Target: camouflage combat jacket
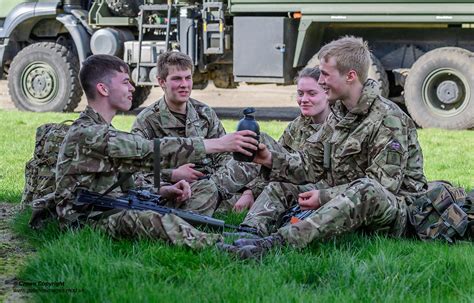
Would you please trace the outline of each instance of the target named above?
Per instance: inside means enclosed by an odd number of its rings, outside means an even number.
[[[290,122],[279,139],[278,143],[282,145],[288,152],[292,153],[298,151],[302,149],[307,139],[317,132],[322,124],[317,124],[312,122],[311,118],[300,115],[300,116]]]
[[[88,106],[71,126],[60,148],[58,157],[56,179],[57,186],[55,194],[56,208],[59,217],[68,220],[75,220],[81,214],[72,209],[76,189],[80,187],[96,192],[103,192],[113,185],[118,179],[120,173],[130,173],[140,171],[151,171],[153,167],[153,141],[145,139],[138,135],[119,131],[105,121],[98,113]],[[160,145],[160,156],[168,161],[183,164],[190,160],[200,161],[205,155],[204,143],[201,138],[184,139],[180,138],[162,138]],[[179,161],[184,158],[184,162]]]
[[[200,137],[207,139],[218,138],[224,136],[225,132],[224,128],[213,109],[203,103],[191,98],[187,101],[186,121],[185,125],[174,116],[169,109],[165,101],[164,96],[161,99],[144,109],[137,117],[132,127],[132,132],[140,135],[148,139],[167,137],[183,137],[187,138]],[[196,169],[211,175],[221,166],[228,162],[232,157],[230,153],[215,153],[217,154],[208,155],[200,161],[196,162]],[[161,171],[163,180],[170,181],[172,169],[176,168],[180,166],[178,161],[166,161],[166,159],[162,159],[161,164],[163,169]],[[181,160],[177,158],[174,160]]]
[[[315,183],[319,180],[323,180],[332,188],[320,190],[320,196],[321,204],[325,204],[348,187],[351,182],[363,177],[367,177],[377,181],[401,200],[410,203],[413,198],[423,194],[427,187],[427,182],[423,172],[423,158],[414,123],[396,104],[378,95],[377,84],[372,80],[368,80],[364,86],[361,97],[356,107],[349,112],[340,101],[336,102],[333,111],[317,133],[307,139],[304,150],[291,154],[272,152],[273,160],[271,169],[262,170],[271,180],[288,181],[296,184]]]
[[[290,153],[298,152],[303,149],[307,139],[316,133],[320,128],[321,124],[317,124],[312,122],[311,118],[300,115],[300,116],[290,122],[279,139],[278,142],[281,146]],[[246,186],[251,189],[253,194],[254,198],[258,197],[268,183],[268,182],[259,177]]]

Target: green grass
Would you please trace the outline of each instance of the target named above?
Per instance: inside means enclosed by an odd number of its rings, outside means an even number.
[[[37,248],[37,252],[20,271],[19,280],[24,281],[64,282],[64,289],[75,289],[81,292],[71,293],[54,291],[33,293],[33,299],[43,302],[240,302],[473,302],[474,294],[474,247],[471,242],[449,246],[442,243],[424,243],[411,239],[393,239],[375,235],[350,235],[322,243],[315,243],[303,250],[283,249],[274,251],[261,261],[242,262],[214,249],[194,251],[160,242],[138,241],[114,241],[101,233],[88,229],[60,232],[56,224],[51,224],[42,232],[32,231],[27,226],[29,212],[24,212],[15,220],[14,229]],[[35,127],[46,122],[56,122],[77,117],[77,114],[40,114],[0,111],[1,126],[0,201],[19,202],[23,185],[24,162],[30,157],[33,149]],[[420,130],[419,134],[425,157],[425,171],[428,179],[445,179],[470,189],[474,188],[473,172],[474,168],[474,132],[464,131]],[[280,135],[286,124],[282,122],[261,122],[261,128],[275,138]],[[128,130],[134,118],[129,116],[118,116],[113,123],[119,129]],[[242,219],[242,215],[230,215],[226,219],[235,224]],[[236,121],[223,121],[227,130],[235,129]]]
[[[474,291],[473,244],[460,244],[452,247],[442,243],[421,243],[415,240],[397,240],[378,236],[350,235],[320,244],[314,244],[303,250],[283,249],[274,251],[260,262],[255,261],[243,262],[212,249],[195,251],[158,242],[147,242],[113,241],[109,237],[88,228],[78,231],[69,231],[58,234],[54,227],[41,234],[23,229],[28,216],[24,213],[16,223],[16,228],[37,244],[41,243],[38,254],[30,261],[19,277],[24,281],[63,281],[65,288],[79,289],[79,294],[43,292],[35,293],[35,299],[42,302],[202,302],[379,302],[471,302]]]

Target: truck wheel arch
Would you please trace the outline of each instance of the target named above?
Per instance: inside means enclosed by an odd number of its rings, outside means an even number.
[[[80,21],[76,17],[66,14],[62,14],[64,15],[59,15],[55,18],[64,25],[68,31],[71,37],[74,42],[77,52],[80,64],[91,54],[90,45],[90,36],[88,32],[82,25]]]

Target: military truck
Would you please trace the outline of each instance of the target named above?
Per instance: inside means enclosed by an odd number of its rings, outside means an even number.
[[[357,35],[368,41],[372,52],[370,76],[381,83],[381,94],[389,97],[404,106],[420,126],[454,129],[474,128],[474,37],[474,0],[456,0],[452,2],[432,0],[398,1],[375,0],[343,1],[302,0],[298,1],[271,0],[186,1],[132,0],[3,0],[0,10],[0,74],[7,79],[11,97],[18,109],[34,111],[72,111],[80,101],[82,93],[78,81],[78,71],[83,60],[92,54],[109,54],[121,57],[130,65],[137,90],[134,95],[133,108],[142,104],[156,83],[156,59],[164,51],[174,49],[187,53],[194,60],[195,68],[193,79],[195,88],[204,88],[210,79],[219,88],[235,88],[239,82],[291,84],[296,73],[301,67],[318,65],[317,53],[322,44],[344,35]]]

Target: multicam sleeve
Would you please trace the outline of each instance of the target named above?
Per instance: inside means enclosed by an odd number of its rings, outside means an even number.
[[[324,189],[320,189],[320,204],[323,205],[325,204],[334,198],[338,195],[343,193],[347,190],[350,185],[350,183],[346,184],[344,184],[336,186],[330,187]]]
[[[165,168],[167,169],[161,169],[161,176],[162,180],[167,182],[171,182],[171,178],[173,170],[174,169]]]
[[[295,139],[294,134],[296,130],[294,129],[293,125],[295,124],[294,121],[293,121],[288,124],[280,138],[279,137],[278,143],[289,152],[294,152],[292,148],[290,147],[292,146]]]
[[[268,182],[259,177],[250,182],[246,187],[250,189],[255,199],[262,193],[266,185],[268,185]]]
[[[290,182],[294,184],[316,183],[322,176],[324,172],[323,163],[323,159],[324,151],[322,143],[316,141],[311,143],[308,139],[308,143],[302,151],[294,153],[284,153],[272,151],[272,165],[271,169],[266,168],[262,168],[262,175],[269,180],[275,181]]]
[[[138,115],[133,124],[132,127],[131,133],[137,134],[145,138],[150,139],[154,138],[150,132],[147,126],[148,122],[145,118],[144,120],[143,115]]]
[[[209,121],[210,123],[209,130],[206,136],[206,139],[210,139],[222,137],[227,134],[221,122],[216,113],[211,109],[209,112]],[[229,153],[218,153],[211,155],[213,162],[216,166],[221,166],[226,164],[232,159],[232,155]]]
[[[128,161],[132,161],[134,165],[140,165],[139,169],[151,170],[153,166],[153,140],[148,140],[137,134],[133,134],[114,130],[110,130],[107,147],[107,155],[113,159],[124,164]],[[176,138],[167,137],[160,139],[160,155],[163,160],[170,161],[178,166],[193,161],[200,161],[205,155],[205,150],[204,143],[202,138]]]
[[[288,143],[289,143],[292,137],[291,135],[293,132],[290,128],[292,124],[291,122],[285,130],[283,134],[277,142],[271,136],[264,132],[261,132],[260,137],[260,142],[266,145],[269,150],[278,152],[285,153],[289,152],[290,148]],[[262,175],[258,175],[255,179],[248,183],[246,187],[250,189],[252,193],[255,198],[261,194],[268,182]]]
[[[161,159],[162,163],[164,161],[167,163],[172,163],[172,167],[178,167],[184,164],[189,163],[199,162],[206,157],[206,152],[204,144],[204,139],[199,137],[186,138],[176,137],[165,137],[160,139]]]

